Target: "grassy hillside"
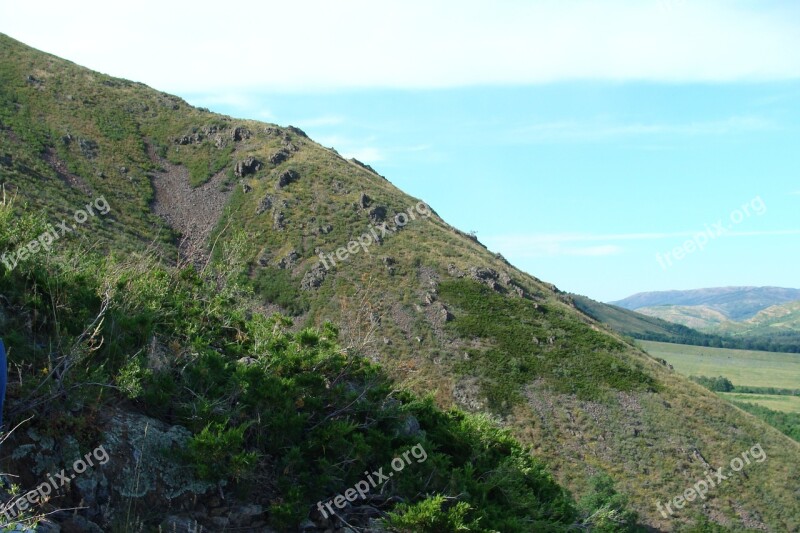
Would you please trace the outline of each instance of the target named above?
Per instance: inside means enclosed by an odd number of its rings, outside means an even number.
[[[800,443],[800,356],[792,354],[709,348],[652,342],[641,342],[642,346],[652,355],[662,358],[675,367],[679,372],[705,386],[738,407],[758,417]]]
[[[722,345],[735,342],[725,337],[703,333],[686,326],[612,305],[601,303],[579,295],[571,295],[576,307],[592,318],[607,325],[620,334],[643,340],[699,345]]]
[[[339,494],[418,439],[438,454],[415,475],[404,474],[379,498],[350,509],[391,518],[399,531],[500,530],[551,530],[593,522],[600,530],[619,531],[638,512],[642,524],[667,531],[711,523],[733,530],[752,526],[791,531],[800,527],[800,505],[793,490],[800,475],[800,450],[793,441],[685,378],[577,310],[569,296],[510,265],[374,172],[311,141],[300,130],[217,115],[145,86],[95,73],[0,36],[0,169],[9,198],[16,197],[3,222],[3,249],[18,250],[50,224],[69,218],[90,200],[103,197],[112,208],[59,240],[50,252],[39,252],[4,274],[4,309],[13,366],[21,377],[10,402],[14,422],[34,411],[60,440],[76,434],[95,444],[106,429],[98,418],[110,407],[145,416],[170,436],[184,428],[192,435],[183,452],[200,480],[245,503],[257,500],[268,523],[280,528],[309,518],[326,527],[313,510],[316,499]],[[770,459],[717,489],[706,501],[665,518],[653,504],[679,495],[711,466],[720,466],[759,443]],[[151,495],[129,504],[140,512],[167,513],[164,500]],[[59,416],[49,402],[30,403],[45,391],[71,407]],[[37,432],[9,445],[30,446]],[[138,495],[131,491],[115,495],[117,504]],[[293,318],[271,318],[277,310]],[[496,423],[524,444],[520,447]]]
[[[709,347],[799,353],[800,349],[800,333],[793,330],[796,319],[794,303],[768,308],[745,322],[718,321],[707,329],[695,329],[682,323],[696,321],[695,315],[709,316],[696,308],[687,308],[687,316],[680,315],[680,306],[670,306],[643,308],[635,311],[595,301],[583,296],[572,294],[571,298],[576,308],[592,318],[608,326],[616,332],[634,339]]]
[[[685,326],[696,329],[706,330],[713,329],[728,321],[728,317],[723,313],[709,306],[702,305],[698,306],[663,305],[661,306],[655,306],[638,308],[636,311],[642,314]]]

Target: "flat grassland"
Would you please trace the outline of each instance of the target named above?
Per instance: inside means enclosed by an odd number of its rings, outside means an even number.
[[[674,366],[675,370],[686,376],[706,376],[711,377],[722,376],[727,378],[736,386],[759,386],[791,389],[800,388],[800,354],[702,347],[649,341],[637,341],[650,355],[664,359]]]
[[[736,386],[771,387],[789,389],[800,389],[800,354],[703,347],[648,341],[636,341],[653,357],[662,358],[674,367],[677,372],[686,376],[726,377]],[[763,394],[751,394],[732,392],[718,394],[731,401],[743,401],[758,404],[776,411],[791,413],[800,413],[800,397],[794,396]]]

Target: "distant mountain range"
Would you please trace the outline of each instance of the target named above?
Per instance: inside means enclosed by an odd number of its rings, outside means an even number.
[[[618,317],[623,310],[646,316],[653,320],[662,320],[675,325],[681,325],[701,333],[722,339],[726,337],[736,340],[735,345],[744,344],[740,347],[793,351],[800,351],[800,289],[773,287],[723,287],[681,291],[644,292],[609,304],[616,312],[595,310],[592,315],[614,327],[612,317]],[[663,324],[646,322],[645,325],[660,324],[654,329],[648,329],[648,335],[639,335],[637,330],[643,328],[644,324],[637,324],[637,328],[631,328],[632,320],[629,315],[624,323],[627,329],[624,333],[639,338],[673,341],[657,338],[662,332]],[[700,345],[709,341],[703,336],[689,335],[693,340],[701,339]],[[717,341],[710,341],[710,345],[715,345]]]
[[[751,318],[761,311],[772,306],[800,300],[800,289],[773,287],[721,287],[679,291],[642,292],[621,300],[608,303],[630,310],[634,310],[676,322],[681,323],[674,311],[654,312],[646,312],[641,310],[667,307],[671,308],[678,307],[685,309],[688,317],[698,314],[691,308],[702,308],[707,311],[706,320],[717,317],[719,322],[726,320],[739,321]]]

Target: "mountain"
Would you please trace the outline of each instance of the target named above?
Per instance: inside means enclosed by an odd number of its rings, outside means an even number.
[[[613,303],[642,315],[688,327],[718,339],[710,342],[702,341],[700,345],[800,353],[800,328],[797,317],[800,290],[772,287],[727,287],[686,291],[669,291],[638,294]],[[651,340],[667,340],[640,336],[634,333],[633,337]]]
[[[702,306],[708,309],[708,313],[715,312],[719,313],[709,318],[713,321],[720,316],[736,321],[750,318],[760,311],[774,305],[800,300],[800,289],[772,287],[724,287],[677,291],[664,291],[639,293],[621,300],[609,303],[617,306],[632,310],[669,306],[698,307]]]
[[[5,193],[0,211],[0,250],[5,250],[0,285],[0,322],[12,367],[6,420],[13,425],[37,415],[6,439],[2,468],[27,489],[105,445],[108,462],[82,472],[63,490],[65,507],[86,506],[85,511],[58,515],[82,531],[90,521],[111,529],[230,529],[326,531],[352,524],[373,530],[375,518],[388,516],[395,531],[560,531],[576,527],[606,531],[636,530],[635,521],[657,531],[710,526],[796,531],[800,524],[797,482],[800,477],[800,448],[789,438],[686,379],[576,308],[570,295],[514,267],[470,236],[444,222],[432,207],[402,192],[374,170],[315,143],[299,129],[218,115],[141,84],[97,73],[0,36],[0,167]],[[663,507],[711,472],[760,449],[767,456],[714,487],[703,502]]]

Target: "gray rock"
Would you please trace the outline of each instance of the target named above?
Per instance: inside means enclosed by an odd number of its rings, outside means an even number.
[[[387,211],[386,207],[382,206],[376,206],[369,211],[369,218],[373,223],[377,223],[385,221],[387,215]]]
[[[278,178],[277,185],[276,183],[277,188],[282,188],[300,179],[300,175],[295,171],[290,169],[280,174]]]
[[[88,139],[79,139],[79,145],[82,155],[88,159],[93,159],[97,157],[98,149],[98,145],[95,141]]]
[[[282,230],[286,228],[284,223],[285,217],[283,211],[275,211],[273,214],[273,228],[277,230]]]
[[[281,149],[274,153],[269,159],[270,163],[274,165],[278,165],[286,161],[290,157],[290,153],[283,149]]]
[[[274,198],[270,195],[266,195],[261,201],[258,206],[256,210],[256,214],[259,215],[271,209],[272,209]]]
[[[248,157],[241,161],[237,162],[234,168],[234,173],[236,177],[243,177],[257,172],[263,168],[263,163],[253,157]]]
[[[327,274],[327,271],[322,264],[318,263],[305,274],[301,281],[301,289],[306,291],[315,289],[321,286]]]
[[[300,137],[307,138],[307,134],[304,131],[297,127],[289,125],[286,129],[290,132]]]
[[[281,269],[285,269],[290,268],[297,264],[297,262],[300,258],[300,254],[295,250],[291,250],[287,255],[279,260],[276,266]]]
[[[231,133],[231,137],[234,142],[238,142],[250,138],[251,132],[245,127],[240,126],[233,129]]]

